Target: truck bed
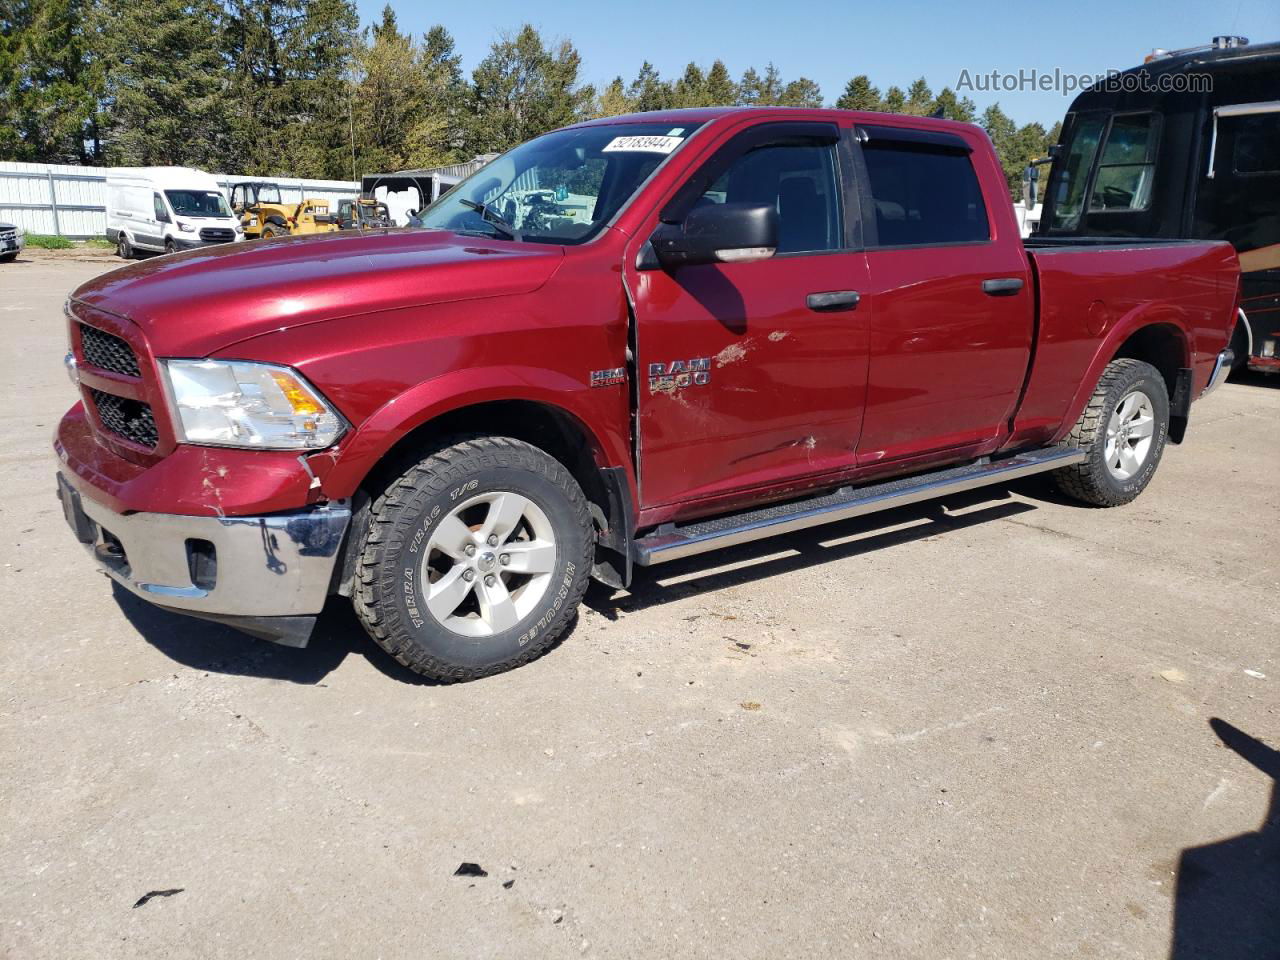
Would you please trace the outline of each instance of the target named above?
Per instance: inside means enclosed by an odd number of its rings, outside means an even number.
[[[1032,268],[1037,293],[1036,344],[1023,399],[1015,417],[1014,445],[1052,443],[1064,422],[1071,422],[1106,364],[1124,345],[1139,316],[1143,325],[1162,324],[1186,333],[1182,356],[1170,357],[1169,370],[1192,368],[1192,399],[1204,389],[1233,321],[1237,266],[1236,254],[1228,243],[1181,240],[1118,238],[1028,238],[1024,242]]]

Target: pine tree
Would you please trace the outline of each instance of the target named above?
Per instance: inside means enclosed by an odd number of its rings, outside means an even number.
[[[874,112],[883,109],[879,89],[872,85],[867,75],[858,75],[849,80],[842,95],[836,102],[835,106],[840,109]]]
[[[0,150],[16,159],[58,163],[101,163],[103,154],[100,105],[102,90],[102,72],[92,20],[93,0],[12,0],[0,7],[0,132]]]
[[[905,112],[912,115],[921,116],[927,116],[934,112],[936,105],[932,92],[924,77],[920,77],[910,84],[906,96]]]
[[[351,176],[349,70],[358,37],[358,18],[351,0],[230,0],[224,36],[232,71],[231,90],[235,108],[232,130],[233,150],[244,172],[312,177]]]
[[[945,87],[938,94],[935,103],[935,109],[941,110],[942,116],[948,119],[972,123],[976,117],[976,105],[967,97],[960,98],[950,87]]]
[[[625,85],[621,76],[617,76],[607,85],[598,98],[593,111],[593,117],[605,117],[616,116],[632,112],[633,107],[627,95]]]
[[[468,132],[469,149],[475,153],[506,150],[530,138],[588,115],[595,100],[594,87],[578,84],[581,57],[569,41],[562,41],[552,52],[533,27],[527,24],[515,35],[502,37],[492,45],[490,52],[473,71],[472,102],[473,114]]]
[[[153,0],[144,6],[132,0],[105,0],[95,24],[103,61],[110,64],[105,83],[106,115],[109,119],[107,161],[113,165],[186,165],[220,170],[229,159],[228,108],[218,37],[220,11],[212,0]]]
[[[807,78],[802,77],[785,85],[777,101],[779,105],[799,107],[819,108],[823,106],[823,100],[820,88],[817,83]]]
[[[706,81],[705,86],[707,105],[718,106],[727,106],[737,103],[737,89],[727,68],[721,60],[716,60],[706,75]]]
[[[739,84],[738,100],[740,104],[764,106],[776,105],[780,102],[783,91],[783,85],[778,71],[774,64],[769,63],[763,77],[752,67],[745,71]]]
[[[636,77],[628,87],[627,95],[632,104],[632,109],[637,112],[660,110],[669,108],[673,103],[674,94],[671,86],[662,80],[658,72],[649,61],[645,61]]]
[[[703,72],[695,62],[688,63],[682,76],[674,85],[672,96],[672,106],[679,107],[696,107],[710,105],[708,99],[706,78]]]
[[[901,114],[906,112],[907,100],[905,93],[898,86],[890,86],[886,91],[882,106],[884,112]]]

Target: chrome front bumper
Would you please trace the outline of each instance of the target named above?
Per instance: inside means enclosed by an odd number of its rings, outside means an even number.
[[[1220,352],[1216,360],[1208,382],[1201,394],[1201,398],[1207,396],[1225,381],[1231,372],[1235,357],[1233,349],[1227,348]]]
[[[119,514],[79,493],[59,473],[58,492],[66,518],[77,538],[93,553],[101,569],[128,590],[151,603],[191,615],[225,622],[255,635],[296,646],[305,645],[314,618],[324,606],[352,512],[346,503],[335,503],[293,512],[251,517],[203,517],[148,513]]]

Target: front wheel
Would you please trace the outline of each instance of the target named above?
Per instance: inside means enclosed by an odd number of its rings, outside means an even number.
[[[1116,506],[1130,503],[1146,488],[1159,464],[1168,434],[1170,410],[1166,384],[1160,373],[1150,364],[1133,359],[1124,358],[1110,361],[1084,411],[1061,445],[1085,449],[1087,456],[1083,463],[1055,471],[1053,475],[1060,489],[1074,498],[1096,506]]]
[[[422,675],[445,682],[475,679],[523,665],[550,649],[570,622],[588,583],[594,546],[588,505],[579,485],[563,465],[535,446],[510,438],[482,437],[450,444],[414,466],[390,484],[371,506],[369,523],[360,544],[353,601],[357,613],[372,638],[400,662]]]

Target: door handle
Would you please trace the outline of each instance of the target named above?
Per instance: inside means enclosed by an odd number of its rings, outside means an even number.
[[[832,312],[857,309],[860,299],[860,294],[856,291],[834,291],[830,292],[811,293],[806,298],[806,304],[809,309],[818,312]]]
[[[983,292],[991,296],[1011,296],[1021,291],[1024,285],[1024,280],[1019,277],[1009,277],[1007,278],[989,279],[983,281],[982,286]]]

